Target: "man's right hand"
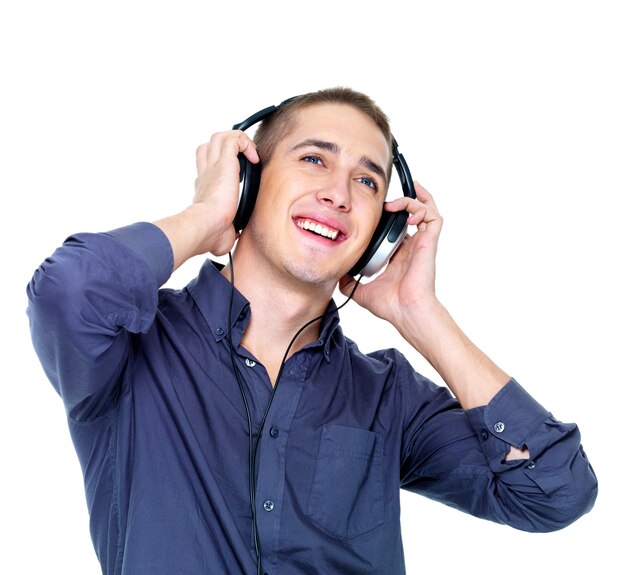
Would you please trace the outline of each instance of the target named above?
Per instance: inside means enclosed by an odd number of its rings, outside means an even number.
[[[195,192],[192,205],[179,214],[154,222],[168,236],[174,253],[174,269],[193,256],[208,253],[218,256],[228,253],[234,244],[238,236],[233,223],[237,210],[239,194],[239,165],[238,154],[243,153],[250,162],[257,163],[259,159],[254,143],[244,132],[236,130],[214,134],[208,143],[200,145],[196,151],[196,163],[198,175],[195,181]]]

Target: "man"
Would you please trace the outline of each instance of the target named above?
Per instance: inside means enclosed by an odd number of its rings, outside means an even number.
[[[37,271],[28,287],[32,337],[44,369],[65,403],[71,433],[84,473],[93,540],[104,574],[403,573],[399,488],[404,487],[481,517],[530,531],[561,529],[591,509],[598,485],[581,447],[577,426],[558,422],[463,334],[435,295],[435,254],[442,221],[431,195],[416,183],[417,196],[385,201],[392,159],[392,141],[386,117],[368,97],[341,87],[305,95],[282,105],[256,134],[257,145],[242,131],[219,132],[197,150],[198,176],[193,204],[178,214],[150,224],[140,223],[104,234],[78,234],[68,239]],[[377,316],[389,321],[436,369],[453,394],[418,375],[395,349],[364,355],[342,333],[332,295],[338,281],[342,291]],[[383,210],[410,213],[408,223],[418,230],[406,238],[383,273],[363,286],[347,275],[367,246]],[[239,236],[232,223],[237,211],[241,153],[253,165],[263,160],[260,188],[251,219]],[[230,265],[220,271],[210,261],[183,291],[158,290],[175,268],[196,254],[226,255],[238,241]]]

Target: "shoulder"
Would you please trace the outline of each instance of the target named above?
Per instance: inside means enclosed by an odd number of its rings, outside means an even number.
[[[365,353],[361,351],[356,343],[352,340],[345,338],[345,344],[350,363],[353,369],[361,370],[374,376],[383,375],[389,378],[397,384],[425,386],[435,388],[439,387],[423,375],[416,371],[405,355],[396,348],[385,348]]]

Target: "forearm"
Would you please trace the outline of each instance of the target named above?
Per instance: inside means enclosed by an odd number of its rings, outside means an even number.
[[[172,249],[174,261],[174,269],[176,269],[191,257],[209,252],[218,255],[216,247],[219,242],[219,235],[214,225],[211,225],[212,215],[210,209],[204,204],[193,204],[178,214],[155,221],[154,224],[161,229],[168,239]]]
[[[459,401],[464,409],[469,409],[487,404],[511,378],[489,358],[464,334],[443,305],[435,300],[419,309],[403,314],[401,322],[396,326],[402,335],[437,371]]]

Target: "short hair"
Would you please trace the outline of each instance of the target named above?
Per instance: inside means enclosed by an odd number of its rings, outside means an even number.
[[[370,97],[347,87],[334,87],[308,93],[292,98],[279,106],[275,112],[260,123],[253,138],[260,158],[265,163],[269,162],[278,143],[294,130],[297,113],[303,109],[317,104],[343,104],[351,106],[371,119],[381,131],[389,147],[390,159],[387,169],[387,180],[389,180],[392,164],[392,136],[388,117]]]

